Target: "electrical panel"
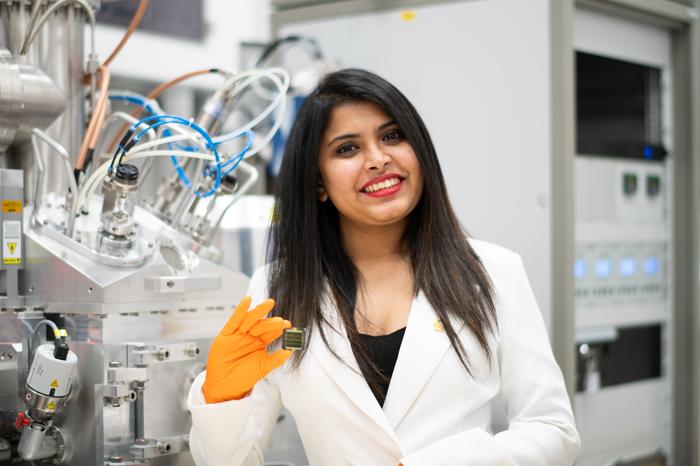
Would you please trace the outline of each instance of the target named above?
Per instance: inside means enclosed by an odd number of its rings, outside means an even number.
[[[573,270],[575,289],[575,335],[577,374],[574,407],[582,443],[580,466],[597,466],[603,464],[630,464],[628,459],[646,458],[652,451],[658,464],[671,464],[672,386],[672,324],[673,320],[671,259],[673,247],[671,231],[672,189],[670,137],[670,59],[671,43],[669,31],[584,10],[577,10],[575,27],[577,108],[576,137],[576,157],[574,162],[575,252]]]

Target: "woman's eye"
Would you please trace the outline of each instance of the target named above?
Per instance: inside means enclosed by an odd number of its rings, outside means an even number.
[[[346,154],[351,152],[356,149],[357,149],[357,145],[355,144],[347,143],[349,144],[344,144],[339,147],[336,151],[338,154]]]
[[[389,131],[383,138],[383,140],[388,141],[397,141],[401,140],[405,137],[400,129],[396,129]]]

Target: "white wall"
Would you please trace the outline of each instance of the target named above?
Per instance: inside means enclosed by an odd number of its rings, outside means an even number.
[[[239,66],[239,45],[241,41],[268,41],[270,36],[269,20],[270,0],[204,0],[205,36],[203,42],[198,42],[137,30],[110,68],[113,75],[125,76],[161,82],[195,69],[210,67],[233,69]],[[101,60],[105,60],[122,37],[125,28],[107,26],[99,23],[97,31],[97,51]],[[197,84],[214,86],[221,83],[215,76],[198,78]]]
[[[414,104],[425,121],[437,149],[451,200],[459,219],[474,237],[502,245],[522,254],[530,280],[546,321],[551,322],[551,161],[555,154],[551,150],[549,34],[549,10],[547,0],[490,0],[437,3],[415,7],[413,20],[404,19],[401,8],[377,12],[369,8],[361,13],[287,23],[281,29],[281,35],[298,33],[317,38],[327,57],[342,66],[358,66],[378,73],[396,85]]]

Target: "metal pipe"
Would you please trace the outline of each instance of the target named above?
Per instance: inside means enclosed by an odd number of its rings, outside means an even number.
[[[27,25],[26,26],[24,38],[22,44],[20,48],[20,55],[26,55],[29,45],[29,41],[31,33],[35,26],[43,0],[34,0],[30,17]]]
[[[37,422],[33,422],[29,425],[23,428],[18,448],[18,452],[23,459],[27,461],[33,461],[53,457],[59,452],[58,443],[54,437],[47,434],[48,426],[42,423]]]
[[[76,3],[83,8],[89,20],[91,29],[91,54],[90,59],[94,59],[96,52],[96,40],[95,36],[96,24],[95,15],[91,6],[84,0],[59,0],[49,7],[47,9],[37,22],[35,27],[32,29],[28,39],[23,44],[23,46],[20,51],[20,55],[25,55],[29,47],[39,31],[52,14],[59,8],[70,3]]]
[[[43,188],[45,185],[45,181],[46,171],[42,155],[37,142],[37,137],[34,133],[31,138],[33,151],[37,167],[38,177],[35,188],[33,216],[35,219],[43,196]]]
[[[78,187],[75,179],[73,175],[73,171],[70,160],[70,157],[65,148],[51,138],[46,133],[36,128],[32,132],[34,135],[40,138],[58,153],[63,161],[69,186],[71,191],[70,198],[69,218],[67,224],[67,229],[66,234],[70,237],[72,237],[74,224],[77,213]]]

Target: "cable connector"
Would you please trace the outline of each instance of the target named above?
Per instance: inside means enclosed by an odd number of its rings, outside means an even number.
[[[91,53],[90,52],[86,65],[86,69],[88,74],[94,74],[96,73],[100,66],[100,62],[99,62],[97,54]]]

